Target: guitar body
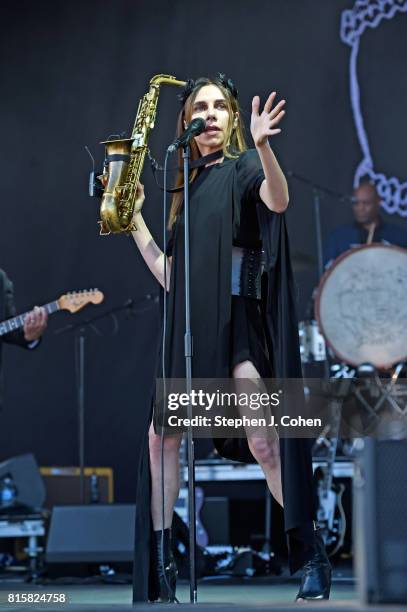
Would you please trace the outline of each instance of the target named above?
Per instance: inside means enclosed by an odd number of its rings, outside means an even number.
[[[202,487],[195,487],[196,523],[196,540],[198,545],[204,548],[208,545],[209,538],[200,518],[200,512],[203,506],[204,500],[204,493]],[[187,526],[189,521],[188,506],[188,487],[181,487],[178,499],[175,505],[175,510],[180,517]]]
[[[333,556],[340,550],[344,543],[346,528],[346,518],[342,502],[342,496],[345,488],[343,484],[338,484],[334,482],[333,473],[334,464],[337,450],[340,419],[342,411],[343,398],[347,395],[347,388],[341,394],[332,397],[330,401],[330,407],[334,417],[334,421],[330,429],[330,439],[326,438],[327,451],[326,464],[322,467],[317,468],[314,474],[318,499],[317,520],[322,532],[322,536],[324,541],[328,556]]]

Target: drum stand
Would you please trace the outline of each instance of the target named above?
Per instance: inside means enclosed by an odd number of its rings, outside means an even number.
[[[353,393],[363,407],[371,418],[370,424],[367,427],[365,434],[374,433],[380,433],[375,429],[379,426],[380,414],[384,412],[386,408],[390,409],[390,414],[394,414],[397,417],[405,417],[407,413],[407,385],[404,393],[396,393],[395,387],[402,371],[406,364],[402,362],[395,366],[394,371],[390,379],[386,379],[380,378],[379,374],[373,365],[368,368],[367,365],[363,367],[363,378],[358,380],[359,383],[363,381],[365,382],[364,388],[359,384],[354,384]],[[397,435],[398,426],[395,425],[394,435]],[[364,391],[370,392],[368,399]],[[404,401],[404,406],[400,404]]]

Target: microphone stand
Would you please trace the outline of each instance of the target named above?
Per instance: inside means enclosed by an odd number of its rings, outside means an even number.
[[[75,355],[77,356],[76,381],[78,416],[78,443],[80,494],[80,504],[85,505],[85,404],[85,371],[86,339],[86,331],[87,327],[91,327],[95,322],[118,312],[129,309],[133,306],[134,302],[130,299],[120,306],[111,309],[101,314],[82,321],[76,324],[70,324],[62,328],[56,330],[55,335],[72,331],[75,332]]]
[[[292,171],[288,171],[287,175],[313,188],[314,221],[317,245],[318,278],[318,281],[322,276],[324,271],[323,256],[322,234],[320,209],[321,207],[321,195],[323,194],[328,195],[342,202],[342,203],[350,199],[347,195],[337,192],[313,182],[307,178]]]
[[[192,367],[193,341],[191,331],[191,324],[190,317],[191,313],[190,292],[190,266],[189,221],[190,217],[189,210],[189,163],[190,155],[188,143],[183,146],[184,193],[184,249],[185,271],[185,333],[184,340],[186,375],[186,392],[191,399],[192,385]],[[194,460],[194,443],[192,426],[189,424],[187,432],[187,453],[188,475],[188,508],[189,530],[189,558],[190,580],[190,603],[197,603],[196,549],[195,471]],[[190,400],[187,407],[187,414],[189,419],[192,419],[192,405]]]
[[[349,198],[346,195],[332,190],[328,188],[315,183],[307,178],[292,171],[288,171],[287,175],[297,180],[297,181],[312,187],[313,191],[314,221],[316,238],[317,254],[317,270],[318,276],[317,282],[318,284],[324,273],[323,250],[322,238],[321,217],[321,195],[328,195],[338,200],[343,203]],[[324,377],[329,380],[330,377],[330,365],[327,357],[323,364],[324,372]]]

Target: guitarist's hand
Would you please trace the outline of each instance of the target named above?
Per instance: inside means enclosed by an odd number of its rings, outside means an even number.
[[[48,314],[45,309],[41,307],[35,306],[33,310],[28,313],[25,319],[24,324],[24,337],[27,342],[32,342],[39,339],[43,333],[47,325]]]

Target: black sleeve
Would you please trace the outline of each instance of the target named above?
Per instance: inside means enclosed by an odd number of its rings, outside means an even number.
[[[13,285],[5,273],[3,273],[4,289],[4,310],[5,320],[16,316],[16,311],[14,301],[14,296]],[[8,343],[20,345],[21,346],[27,348],[29,343],[25,340],[23,331],[19,329],[4,335],[2,338],[3,341]]]
[[[238,186],[242,202],[251,202],[255,203],[259,201],[260,197],[259,193],[261,184],[265,178],[260,159],[256,150],[254,149],[249,149],[241,154],[236,165]]]

